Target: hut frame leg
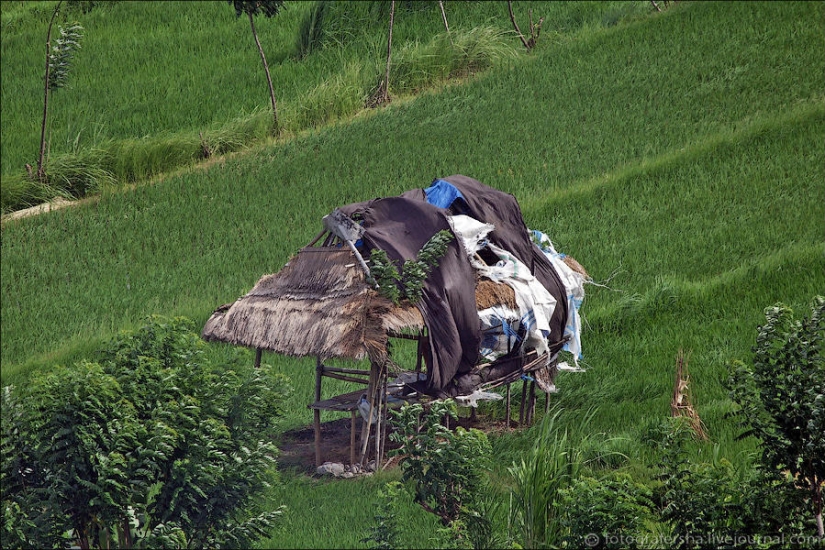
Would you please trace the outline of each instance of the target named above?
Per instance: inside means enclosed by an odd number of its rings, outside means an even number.
[[[321,411],[318,409],[314,409],[314,428],[315,450],[315,457],[316,467],[322,466],[321,445],[321,436],[320,417]],[[321,398],[321,388],[323,369],[321,358],[318,356],[316,366],[315,393],[315,401],[318,402]]]
[[[527,393],[528,385],[526,380],[522,380],[522,388],[520,408],[519,422],[519,426],[524,425],[526,420],[526,409]]]
[[[534,417],[536,400],[536,385],[535,381],[531,381],[529,385],[529,393],[527,409],[526,422],[528,426],[532,425]]]
[[[350,465],[354,465],[356,453],[355,449],[356,443],[356,425],[357,415],[356,410],[352,410],[351,413],[350,441]]]
[[[509,382],[506,387],[506,409],[505,414],[506,430],[508,431],[510,430],[511,412],[511,385]]]
[[[369,438],[371,434],[371,422],[373,411],[376,405],[375,400],[378,384],[379,366],[373,363],[370,370],[370,377],[368,387],[368,392],[370,403],[368,416],[364,423],[364,427],[362,431],[362,447],[360,461],[360,466],[364,466],[369,444]]]

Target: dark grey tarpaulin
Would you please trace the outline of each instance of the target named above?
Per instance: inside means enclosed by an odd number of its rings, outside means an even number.
[[[480,221],[495,225],[495,230],[488,235],[490,241],[519,258],[557,301],[550,322],[551,333],[548,341],[549,349],[557,351],[561,346],[568,313],[565,288],[554,268],[541,251],[531,240],[518,203],[513,195],[494,189],[466,176],[454,175],[443,179],[456,187],[463,195],[447,210],[428,204],[423,188],[411,190],[398,197],[384,198],[345,206],[340,209],[350,217],[362,221],[365,232],[363,236],[365,258],[374,247],[385,250],[390,258],[400,264],[409,259],[414,259],[423,245],[440,230],[451,230],[447,217],[453,214],[466,214]],[[428,370],[427,391],[432,394],[444,390],[456,376],[470,372],[477,363],[480,338],[480,324],[475,298],[476,274],[467,257],[460,239],[454,238],[439,265],[426,280],[422,300],[418,305],[430,334],[430,366]]]
[[[425,282],[422,298],[418,305],[430,334],[430,367],[428,371],[427,390],[431,392],[441,390],[458,374],[469,372],[477,363],[480,338],[480,322],[475,305],[475,272],[469,262],[459,239],[453,238],[437,268],[433,269]],[[424,201],[401,197],[392,197],[344,206],[340,209],[350,217],[363,219],[365,258],[375,248],[386,250],[389,258],[401,265],[405,260],[416,259],[419,249],[440,230],[452,231],[447,218],[448,212]]]
[[[556,349],[562,342],[568,315],[568,307],[564,285],[550,262],[542,251],[535,245],[530,237],[517,200],[513,195],[490,187],[472,178],[461,175],[452,175],[443,179],[457,188],[465,198],[456,201],[451,208],[451,214],[466,214],[480,221],[494,225],[495,229],[488,235],[488,239],[494,244],[516,256],[524,264],[530,268],[531,272],[558,302],[549,321],[551,332],[548,342],[549,349]],[[425,201],[426,197],[423,188],[406,192],[401,196]]]

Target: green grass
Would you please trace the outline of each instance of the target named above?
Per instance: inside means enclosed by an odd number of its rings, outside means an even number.
[[[50,93],[49,123],[47,127],[46,186],[24,179],[24,163],[35,165],[43,101],[38,58],[55,2],[4,3],[2,14],[2,70],[9,76],[1,86],[5,113],[0,129],[5,144],[0,159],[2,212],[25,208],[51,196],[82,197],[99,191],[99,180],[130,183],[266,140],[275,133],[283,138],[360,112],[383,72],[385,32],[378,23],[388,16],[382,3],[293,2],[272,21],[260,21],[257,27],[268,56],[279,105],[278,129],[261,109],[266,103],[265,85],[248,27],[225,3],[139,2],[99,3],[86,12],[71,4],[64,6],[57,24],[77,21],[85,27],[81,50],[71,68],[70,86]],[[446,78],[464,77],[515,55],[518,45],[500,5],[479,3],[454,12],[450,37],[445,35],[435,3],[401,4],[394,33],[396,49],[391,88],[394,97],[437,85]],[[580,7],[555,11],[547,22],[565,31],[552,31],[559,38],[599,25],[612,25],[642,13],[641,2],[631,5],[609,2],[589,7],[570,22],[570,15]],[[325,38],[313,38],[306,23],[323,11]],[[312,53],[306,53],[302,40],[314,44]]]
[[[552,402],[565,410],[559,422],[570,429],[595,405],[591,428],[630,458],[622,466],[643,476],[655,452],[645,440],[668,412],[678,349],[688,352],[694,402],[710,433],[711,444],[696,444],[697,457],[707,457],[717,442],[724,457],[745,461],[753,441],[736,441],[737,427],[724,415],[732,409],[723,384],[729,359],[748,358],[766,307],[780,300],[803,312],[814,294],[825,292],[825,91],[822,86],[825,23],[823,3],[681,3],[661,14],[638,13],[634,4],[532,4],[535,14],[548,13],[537,51],[506,60],[460,84],[454,83],[348,120],[349,112],[327,112],[318,98],[315,129],[214,162],[205,170],[185,170],[127,191],[104,188],[100,200],[2,226],[1,382],[25,383],[29,372],[80,359],[122,328],[135,327],[147,314],[186,315],[202,325],[213,309],[246,293],[262,274],[276,271],[321,229],[320,218],[339,205],[426,186],[434,177],[462,173],[517,196],[529,227],[546,231],[560,251],[573,255],[607,288],[590,286],[583,310],[586,374],[561,374]],[[379,479],[324,483],[289,474],[268,499],[290,506],[282,527],[264,547],[359,547]],[[264,355],[290,377],[296,389],[283,427],[308,425],[315,362]],[[215,103],[214,119],[184,111],[179,134],[249,115],[266,101],[264,88],[255,83],[256,99],[230,109],[224,100]],[[307,76],[300,91],[282,83],[286,113],[291,98],[336,95],[335,75],[358,72],[340,56],[335,71]],[[530,443],[535,435],[528,430],[495,440],[502,471]],[[99,138],[125,142],[175,129],[145,119],[119,134],[106,132]],[[8,115],[17,105],[6,100],[7,7],[3,5],[3,175],[6,182]],[[447,2],[451,28],[470,28],[471,16],[485,15],[489,3],[468,3],[466,12]],[[145,92],[152,99],[122,107],[118,117],[145,116],[166,104],[152,84]],[[441,22],[436,18],[431,35],[411,27],[400,34],[411,42],[427,45]],[[234,64],[250,68],[250,78],[260,76],[254,50],[247,48]],[[239,39],[249,41],[248,29],[224,6]],[[410,509],[409,523],[426,531],[426,519]],[[324,386],[325,395],[349,389],[346,384]],[[298,67],[302,64],[285,56],[280,64]],[[283,35],[283,50],[296,47]]]

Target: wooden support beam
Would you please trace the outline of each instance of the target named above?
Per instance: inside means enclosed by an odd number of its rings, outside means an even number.
[[[361,369],[352,369],[337,367],[333,367],[324,365],[324,372],[325,374],[330,372],[348,374],[354,374],[366,376],[370,376],[370,371]]]
[[[423,355],[423,344],[422,331],[419,331],[419,336],[417,339],[417,357],[416,361],[415,372],[421,372],[422,367]]]
[[[318,409],[314,409],[314,427],[315,449],[315,457],[316,467],[322,466],[321,445],[321,436],[320,417],[321,411]],[[323,365],[319,356],[316,365],[315,394],[315,402],[321,401],[321,381],[323,373]]]
[[[506,413],[505,411],[506,430],[508,431],[510,430],[511,412],[511,385],[509,382],[506,386]]]
[[[364,379],[347,376],[329,372],[330,371],[324,370],[323,376],[340,380],[345,381],[363,384],[369,384],[369,381]]]
[[[364,425],[362,432],[362,447],[360,461],[360,465],[363,467],[365,463],[369,442],[369,438],[371,431],[371,421],[375,404],[376,388],[378,381],[377,376],[379,367],[374,363],[371,363],[371,372],[368,386],[369,404],[369,413]]]
[[[324,235],[324,234],[328,232],[326,230],[322,230],[307,246],[307,247],[311,247],[315,245]]]
[[[257,348],[255,357],[254,366],[256,368],[260,368],[262,355],[262,350],[261,348]]]
[[[357,414],[356,410],[351,410],[351,419],[350,442],[350,464],[351,466],[355,464],[355,458],[356,454],[355,450],[356,440],[356,424]]]
[[[527,381],[523,379],[522,384],[522,390],[520,407],[519,426],[523,426],[525,422],[525,412],[526,412],[525,408],[527,397]]]
[[[535,381],[531,381],[529,385],[529,393],[527,413],[527,424],[528,426],[532,425],[534,419],[536,399],[536,385]]]

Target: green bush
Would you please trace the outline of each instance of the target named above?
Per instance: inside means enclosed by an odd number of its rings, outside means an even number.
[[[277,449],[271,441],[282,401],[289,390],[285,380],[266,366],[256,369],[242,366],[243,353],[233,352],[222,362],[213,361],[188,320],[155,317],[139,330],[119,335],[102,352],[98,362],[85,361],[33,380],[26,388],[4,387],[2,398],[2,531],[5,547],[61,547],[71,543],[84,548],[243,546],[267,534],[281,509],[259,513],[252,509],[253,498],[276,479],[274,466]]]
[[[669,527],[669,545],[675,548],[734,547],[752,547],[759,541],[790,540],[803,534],[803,500],[793,486],[793,480],[786,474],[775,470],[755,469],[748,463],[736,467],[728,460],[720,457],[716,446],[711,462],[696,462],[686,453],[685,444],[690,437],[691,430],[682,418],[670,419],[670,428],[662,444],[662,483],[655,498],[659,504],[659,520]]]
[[[401,455],[402,481],[407,484],[416,503],[429,512],[437,516],[452,535],[452,543],[465,546],[480,547],[489,541],[492,535],[489,518],[483,513],[489,468],[491,448],[485,434],[477,429],[466,430],[460,427],[452,431],[441,422],[448,418],[457,419],[455,403],[451,401],[435,401],[426,412],[422,404],[406,404],[397,412],[393,410],[393,424],[396,429],[389,437],[402,446],[392,453]]]
[[[560,502],[565,514],[561,522],[567,532],[564,538],[567,546],[574,548],[635,548],[642,539],[640,533],[644,533],[645,523],[654,517],[651,489],[633,480],[630,476],[618,473],[614,473],[600,479],[589,477],[582,477],[575,480],[567,487],[560,491]]]

